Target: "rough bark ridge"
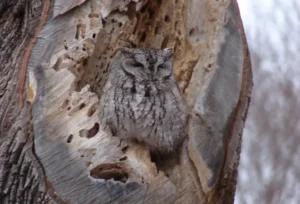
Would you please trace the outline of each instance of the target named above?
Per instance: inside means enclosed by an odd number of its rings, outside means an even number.
[[[178,0],[152,1],[143,1],[66,0],[53,1],[49,12],[45,9],[50,1],[41,2],[37,1],[4,1],[0,3],[1,45],[0,61],[5,62],[1,64],[0,99],[0,142],[0,203],[233,203],[241,141],[241,134],[246,116],[252,79],[248,50],[236,3],[232,0],[214,1],[198,0],[182,1]],[[173,47],[175,54],[175,72],[179,85],[192,109],[193,116],[188,139],[180,150],[180,158],[173,157],[162,160],[151,156],[147,148],[111,137],[102,132],[98,116],[98,104],[110,65],[110,60],[115,56],[118,47],[127,45],[140,46],[149,46],[158,48]],[[23,100],[27,101],[21,110],[17,109],[18,95],[17,83],[19,79],[21,91],[24,74],[19,74],[28,57],[24,50],[29,50],[35,36],[33,32],[38,32],[39,37],[35,44],[28,64],[26,93]],[[47,19],[43,27],[39,26]]]
[[[39,23],[43,6],[43,2],[38,0],[27,1],[21,0],[5,0],[0,2],[0,59],[1,63],[0,68],[0,203],[51,203],[44,180],[44,174],[42,169],[33,152],[33,136],[32,131],[30,106],[27,103],[21,111],[18,107],[18,89],[20,68],[26,48],[32,39],[36,27]]]

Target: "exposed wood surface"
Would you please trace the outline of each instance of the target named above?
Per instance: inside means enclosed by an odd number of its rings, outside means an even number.
[[[50,6],[51,1],[49,0],[45,0],[47,1],[44,1],[43,9],[40,20],[39,24],[35,30],[34,35],[31,39],[30,43],[27,46],[24,55],[22,59],[22,63],[19,78],[19,108],[23,108],[23,92],[26,79],[26,77],[28,62],[30,56],[33,48],[36,42],[38,35],[45,23],[47,19],[49,11],[51,4]]]
[[[7,63],[13,50],[15,58],[1,67],[0,97],[1,143],[0,158],[4,165],[0,164],[0,203],[14,203],[14,198],[25,203],[36,203],[38,198],[41,202],[76,203],[233,203],[241,141],[241,134],[246,116],[252,82],[251,70],[247,46],[236,2],[228,0],[218,1],[193,0],[187,1],[174,0],[158,1],[95,1],[73,1],[53,1],[46,23],[40,32],[28,64],[26,94],[26,103],[21,111],[17,109],[18,93],[17,87],[19,72],[25,47],[30,46],[35,28],[43,22],[42,9],[45,5],[33,1],[27,4],[40,10],[32,18],[23,20],[29,23],[15,29],[23,30],[21,37],[14,36],[23,42],[8,41],[3,45],[7,50],[6,54],[0,53],[0,59]],[[131,45],[141,46],[149,46],[158,48],[173,47],[175,52],[175,71],[177,80],[191,108],[193,116],[188,139],[180,150],[180,158],[169,158],[165,160],[153,162],[147,148],[139,144],[132,144],[107,135],[102,131],[98,116],[98,108],[99,98],[108,73],[110,62],[119,47]],[[5,179],[10,178],[20,186],[23,181],[17,181],[18,176],[27,180],[24,192],[28,192],[29,199],[16,187],[12,187]],[[0,23],[4,25],[11,15],[8,11],[0,19]],[[17,155],[17,160],[10,161],[11,155]],[[14,167],[21,173],[11,173]],[[8,117],[10,109],[14,116]],[[9,35],[0,34],[7,39]],[[19,150],[13,150],[19,144]],[[18,166],[13,167],[14,161]]]

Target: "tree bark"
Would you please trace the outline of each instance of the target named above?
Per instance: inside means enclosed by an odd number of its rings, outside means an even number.
[[[178,0],[154,1],[80,0],[46,1],[5,0],[0,2],[0,61],[0,162],[0,203],[233,203],[236,183],[242,132],[249,104],[252,85],[252,75],[249,54],[236,0],[211,1],[199,0],[182,1]],[[180,157],[156,158],[150,154],[148,148],[140,144],[134,144],[111,137],[102,131],[98,116],[98,103],[109,70],[110,62],[121,46],[148,46],[157,48],[174,47],[174,68],[178,83],[191,108],[191,118],[189,128],[189,137],[178,152]]]
[[[26,103],[22,109],[18,109],[18,86],[20,78],[19,75],[22,68],[22,62],[27,53],[34,43],[33,38],[36,28],[39,24],[42,12],[43,2],[36,0],[29,1],[19,0],[5,0],[0,2],[0,58],[1,62],[0,69],[0,159],[0,203],[53,203],[51,198],[49,197],[48,188],[45,182],[43,169],[34,153],[30,104]]]

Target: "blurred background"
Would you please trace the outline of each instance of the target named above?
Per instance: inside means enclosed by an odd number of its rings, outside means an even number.
[[[239,5],[251,54],[254,79],[254,84],[249,112],[243,136],[242,152],[239,170],[238,184],[235,204],[296,204],[300,203],[300,0],[238,0]]]

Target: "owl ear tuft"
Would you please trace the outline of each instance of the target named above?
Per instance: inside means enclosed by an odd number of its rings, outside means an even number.
[[[133,56],[135,53],[135,52],[134,48],[123,47],[119,49],[121,50],[120,51],[124,56],[129,57]]]
[[[162,50],[163,55],[166,61],[170,59],[173,55],[173,48],[166,48]]]

